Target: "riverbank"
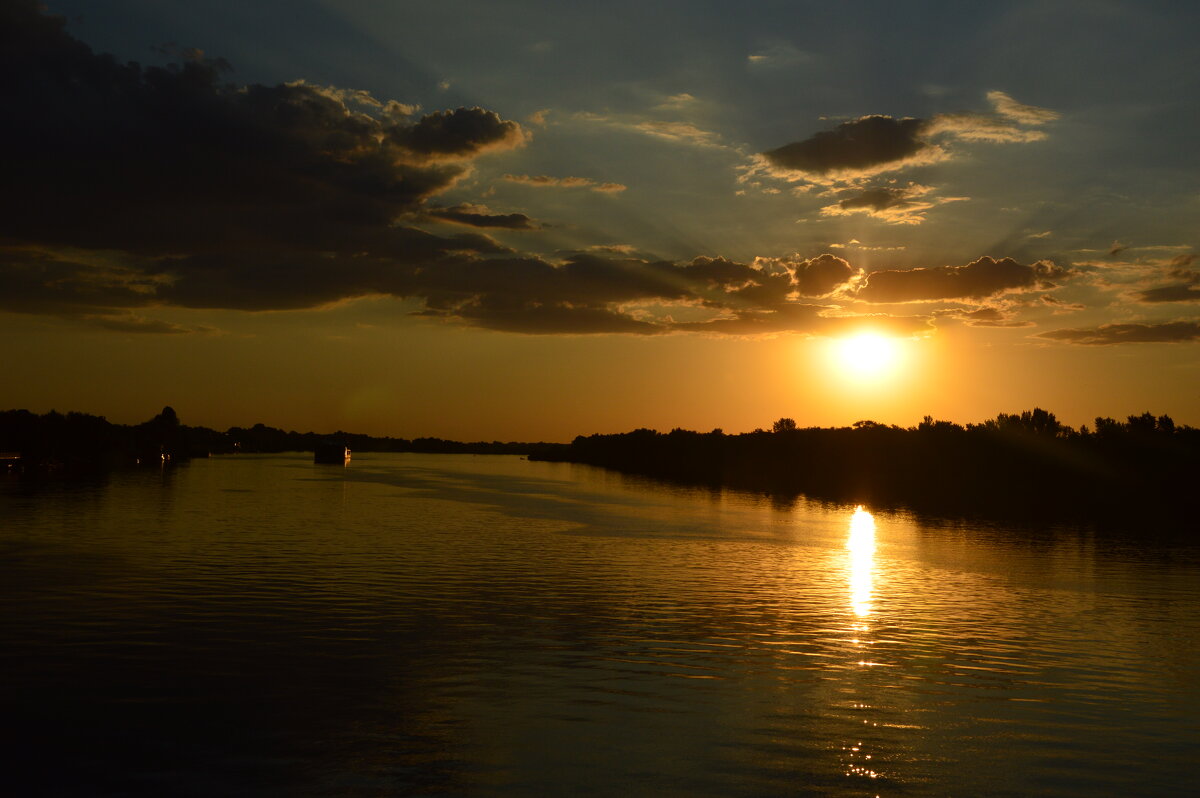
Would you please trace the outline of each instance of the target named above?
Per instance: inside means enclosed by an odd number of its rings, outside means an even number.
[[[735,488],[786,496],[805,495],[826,500],[955,515],[1094,519],[1114,514],[1185,518],[1192,514],[1192,492],[1200,477],[1200,429],[1175,426],[1168,417],[1131,416],[1124,422],[1099,418],[1095,427],[1075,429],[1058,423],[1053,414],[1038,409],[965,426],[927,418],[911,429],[861,422],[851,427],[799,429],[784,418],[772,430],[730,435],[676,429],[666,434],[643,428],[624,434],[581,436],[567,446],[530,456],[534,459],[581,463],[688,484]]]
[[[332,442],[358,452],[396,452],[474,454],[550,454],[564,444],[490,441],[464,442],[428,437],[411,439],[373,436],[339,430],[331,433],[285,431],[259,423],[249,427],[232,427],[224,431],[183,424],[170,406],[150,420],[136,425],[113,424],[102,417],[79,412],[34,414],[26,410],[0,411],[0,470],[30,473],[84,472],[131,466],[172,464],[212,454],[312,452],[323,443]]]

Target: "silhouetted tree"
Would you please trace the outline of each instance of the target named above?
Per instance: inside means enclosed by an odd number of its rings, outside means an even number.
[[[621,435],[579,436],[572,444],[540,458],[579,462],[692,483],[747,488],[783,496],[801,493],[843,501],[901,505],[947,512],[1053,515],[1096,515],[1128,509],[1136,511],[1184,509],[1200,473],[1200,429],[1178,428],[1167,417],[1132,417],[1129,424],[1097,417],[1094,435],[1061,424],[1053,413],[1037,408],[965,426],[927,416],[915,427],[904,429],[864,420],[846,428],[797,428],[791,419],[779,419],[768,433],[760,429],[736,435],[700,435],[676,428],[667,436],[643,429]],[[1148,436],[1138,431],[1144,428],[1156,431]]]
[[[1123,424],[1110,417],[1095,417],[1094,422],[1095,434],[1097,438],[1108,440],[1114,439],[1122,434],[1125,428]]]
[[[1153,414],[1148,411],[1138,416],[1130,415],[1127,420],[1127,428],[1131,433],[1139,435],[1148,435],[1155,432],[1157,425],[1157,419]]]
[[[926,433],[931,432],[943,433],[959,431],[964,431],[963,427],[950,421],[942,420],[934,420],[931,415],[926,415],[917,427],[917,431]]]

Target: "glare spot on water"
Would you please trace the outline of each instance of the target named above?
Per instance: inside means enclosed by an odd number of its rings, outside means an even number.
[[[870,613],[872,588],[872,572],[875,547],[875,524],[873,516],[859,505],[851,518],[849,536],[846,546],[850,553],[850,588],[852,609],[857,616],[864,617]]]

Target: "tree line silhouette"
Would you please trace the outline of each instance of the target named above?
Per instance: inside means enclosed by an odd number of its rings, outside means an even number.
[[[322,442],[336,441],[358,452],[406,452],[496,454],[529,454],[554,444],[506,442],[461,442],[429,437],[414,438],[377,437],[341,431],[327,434],[281,430],[259,423],[247,428],[234,426],[222,432],[201,426],[182,425],[174,409],[168,406],[153,418],[138,425],[111,424],[104,417],[77,412],[36,414],[26,410],[0,411],[0,452],[20,456],[12,466],[30,472],[88,470],[129,465],[172,463],[213,454],[312,451]]]
[[[839,428],[799,427],[793,418],[779,418],[770,429],[734,434],[673,429],[667,434],[644,428],[625,433],[578,436],[571,444],[507,442],[461,442],[429,437],[410,439],[337,432],[330,434],[286,431],[260,424],[221,431],[183,424],[170,406],[150,420],[136,425],[112,424],[102,417],[78,412],[35,414],[25,410],[0,411],[0,452],[19,455],[14,467],[28,472],[79,471],[138,464],[174,463],[209,454],[313,451],[319,443],[335,441],[357,452],[520,454],[535,460],[581,463],[688,484],[759,491],[789,500],[802,494],[817,499],[946,513],[1094,517],[1108,512],[1189,517],[1200,478],[1200,430],[1148,412],[1120,420],[1102,417],[1077,429],[1060,423],[1054,414],[1039,408],[965,425],[927,417],[908,429],[867,420]]]
[[[667,434],[643,428],[626,433],[579,436],[568,446],[533,454],[531,458],[589,464],[631,473],[699,485],[740,488],[793,497],[800,495],[880,507],[905,507],[942,513],[1061,516],[1093,516],[1108,512],[1189,515],[1200,475],[1200,429],[1176,425],[1170,417],[1145,413],[1119,421],[1105,416],[1077,429],[1060,423],[1053,413],[1037,408],[965,426],[927,416],[914,427],[903,428],[866,420],[841,428],[800,428],[792,418],[777,419],[771,429],[726,436],[719,428],[707,433],[676,428]]]

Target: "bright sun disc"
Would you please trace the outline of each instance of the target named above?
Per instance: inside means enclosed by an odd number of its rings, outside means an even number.
[[[897,343],[891,338],[877,333],[865,332],[839,341],[837,347],[837,358],[843,368],[854,375],[867,377],[880,375],[891,369],[896,363],[898,352]]]

